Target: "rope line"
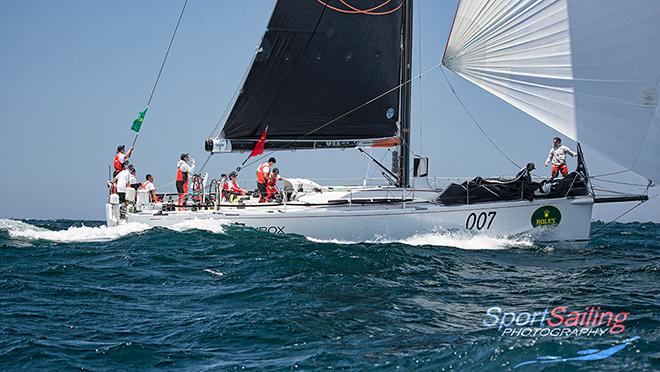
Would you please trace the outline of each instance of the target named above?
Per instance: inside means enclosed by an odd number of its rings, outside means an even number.
[[[383,93],[350,110],[345,113],[310,131],[296,139],[289,142],[281,148],[283,150],[294,144],[298,141],[324,128],[362,108],[368,105],[390,93],[412,82],[413,80],[418,79],[436,69],[442,66],[438,64],[411,78],[407,81],[403,82]],[[271,151],[267,153],[241,167],[242,169],[262,160],[277,152],[275,151]]]
[[[645,187],[648,185],[642,184],[638,184],[625,182],[609,180],[596,177],[589,177],[593,180],[595,180],[599,182],[604,182],[616,184],[631,186],[641,187]]]
[[[611,224],[627,214],[645,202],[655,199],[656,197],[660,195],[660,194],[658,194],[648,199],[640,201],[639,203],[624,212],[611,221],[606,224],[599,229],[594,232],[593,234],[595,234],[601,231]],[[648,196],[648,192],[651,186],[652,186],[652,182],[650,180],[643,194]]]
[[[198,174],[203,174],[203,172],[213,153],[211,152],[205,160],[201,167],[200,168],[198,172]]]
[[[592,236],[597,234],[627,214],[644,203],[654,199],[660,194],[658,194],[649,199],[645,201],[641,201],[637,204],[622,213],[614,219],[592,233],[591,234]]]
[[[423,123],[424,125],[423,116],[423,102],[422,98],[423,94],[422,78],[420,77],[418,82],[419,108],[419,141],[420,153],[423,153]],[[416,4],[417,10],[417,22],[418,60],[418,71],[422,71],[422,43],[421,20],[422,17],[421,6],[422,1]]]
[[[229,102],[226,106],[222,114],[217,121],[213,129],[210,133],[207,138],[218,138],[222,134],[218,130],[223,123],[230,110],[234,105],[241,90],[253,65],[257,55],[265,37],[265,31],[261,36],[253,54],[250,63],[247,65],[240,83],[237,85],[233,95]],[[271,12],[271,19],[272,17],[277,3],[276,1]]]
[[[457,100],[460,104],[471,120],[477,127],[481,132],[490,142],[498,151],[501,155],[514,165],[516,168],[520,169],[521,167],[506,154],[494,141],[484,130],[477,121],[460,98],[445,73],[443,68],[441,68],[442,73],[446,81]]]
[[[595,178],[607,176],[619,174],[631,171],[630,169],[625,169],[619,171],[607,173],[595,175],[590,176],[590,178]]]
[[[156,79],[151,91],[146,107],[148,108],[150,105],[154,96],[155,92],[163,71],[165,64],[167,60],[176,35],[186,8],[188,1],[189,0],[185,0],[184,4],[179,15],[176,25],[169,43],[164,57],[162,62]],[[136,133],[136,134],[131,147],[134,147],[140,133],[140,132]]]
[[[346,0],[340,0],[341,3],[351,10],[342,9],[329,5],[327,1],[317,0],[316,1],[324,6],[333,10],[341,13],[352,14],[363,14],[375,16],[387,15],[392,13],[396,11],[402,7],[404,0],[395,8],[387,11],[373,12],[376,10],[391,2],[391,0],[387,0],[383,3],[377,6],[373,7],[369,9],[358,9],[346,2]]]

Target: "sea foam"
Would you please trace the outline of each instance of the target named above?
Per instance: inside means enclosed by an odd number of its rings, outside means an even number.
[[[533,243],[531,239],[527,237],[509,237],[503,236],[499,237],[486,235],[443,231],[445,232],[437,232],[415,235],[409,238],[399,240],[391,241],[414,246],[430,245],[433,246],[446,246],[469,250],[492,249],[502,249],[532,247]]]
[[[78,242],[98,242],[114,240],[130,234],[150,229],[150,226],[142,223],[131,223],[120,225],[113,227],[101,226],[97,227],[79,226],[80,227],[73,226],[63,230],[54,231],[39,227],[20,221],[5,219],[0,219],[0,230],[5,230],[11,238],[30,240],[46,240],[63,243]]]
[[[380,244],[384,244],[399,243],[414,246],[440,246],[451,247],[468,250],[500,249],[519,248],[529,247],[533,246],[533,241],[530,237],[524,236],[510,237],[502,236],[498,237],[480,234],[474,234],[451,231],[437,231],[433,232],[416,234],[407,238],[399,239],[391,239],[384,237],[379,238],[362,242],[331,239],[326,240],[307,237],[308,240],[319,243],[342,244],[357,244],[361,243]]]
[[[229,221],[218,219],[190,219],[172,225],[167,228],[179,232],[190,230],[201,230],[210,232],[215,233],[225,233],[224,226],[229,225]]]

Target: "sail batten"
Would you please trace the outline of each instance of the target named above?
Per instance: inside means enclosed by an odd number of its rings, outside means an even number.
[[[652,0],[466,0],[460,2],[443,59],[443,64],[464,78],[573,139],[588,144],[616,163],[654,181],[660,181],[660,111],[657,106],[660,77],[660,1]]]

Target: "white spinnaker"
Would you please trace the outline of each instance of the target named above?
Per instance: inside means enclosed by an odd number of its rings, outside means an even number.
[[[651,180],[660,181],[660,107],[657,100],[660,87],[660,0],[461,0],[442,63],[461,76],[571,138],[589,144],[611,160]]]

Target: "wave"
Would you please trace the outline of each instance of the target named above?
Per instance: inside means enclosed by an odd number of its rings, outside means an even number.
[[[533,247],[533,241],[530,236],[504,237],[499,237],[448,231],[438,231],[428,233],[418,234],[402,239],[394,239],[380,238],[361,242],[330,239],[326,240],[306,237],[309,241],[320,243],[343,244],[357,244],[361,243],[380,244],[384,244],[399,243],[414,246],[438,246],[451,247],[468,250],[488,250]]]
[[[315,243],[336,244],[352,244],[369,243],[367,242],[349,241],[334,239],[321,239],[310,237],[304,237],[308,240]]]
[[[447,246],[461,249],[470,250],[498,249],[521,248],[534,246],[531,238],[526,236],[510,237],[505,236],[501,237],[444,231],[445,232],[438,232],[415,235],[409,238],[393,241],[394,242],[415,246],[429,245],[434,246]]]
[[[0,219],[0,230],[5,230],[11,238],[31,240],[46,240],[63,243],[80,242],[100,242],[114,240],[130,234],[150,229],[150,226],[142,223],[130,223],[112,227],[102,226],[98,227],[78,226],[73,226],[63,230],[54,231],[39,227],[20,221],[4,219]]]
[[[52,230],[32,225],[28,223],[21,221],[9,219],[0,219],[0,230],[6,230],[11,239],[34,240],[46,240],[60,243],[89,242],[104,242],[118,239],[131,234],[148,230],[153,228],[146,224],[133,222],[112,227],[102,226],[97,227],[79,226],[72,226],[64,230]],[[228,222],[208,219],[194,219],[181,222],[167,228],[177,232],[192,230],[201,230],[216,233],[224,233],[224,226]]]
[[[419,234],[403,239],[391,239],[384,237],[366,241],[350,241],[334,239],[318,239],[307,236],[307,240],[318,243],[343,244],[358,244],[362,243],[375,244],[384,244],[399,243],[414,246],[443,246],[469,250],[502,249],[529,247],[533,246],[533,240],[529,236],[505,237],[499,237],[441,230],[434,232]],[[103,242],[118,239],[131,234],[149,230],[151,226],[140,223],[128,223],[113,227],[101,226],[97,227],[79,226],[72,226],[64,230],[52,230],[32,225],[22,221],[7,219],[0,219],[0,229],[8,232],[10,238],[26,240],[45,240],[62,243],[87,242]],[[171,225],[168,229],[177,232],[183,232],[191,230],[198,230],[221,234],[225,234],[225,229],[230,223],[229,221],[214,219],[191,219]]]
[[[213,275],[218,276],[220,277],[225,275],[225,273],[210,269],[205,269],[202,271],[207,272]]]
[[[230,223],[229,221],[216,219],[191,219],[180,222],[166,228],[179,232],[191,230],[201,230],[210,232],[215,233],[224,233],[225,231],[224,227]]]

